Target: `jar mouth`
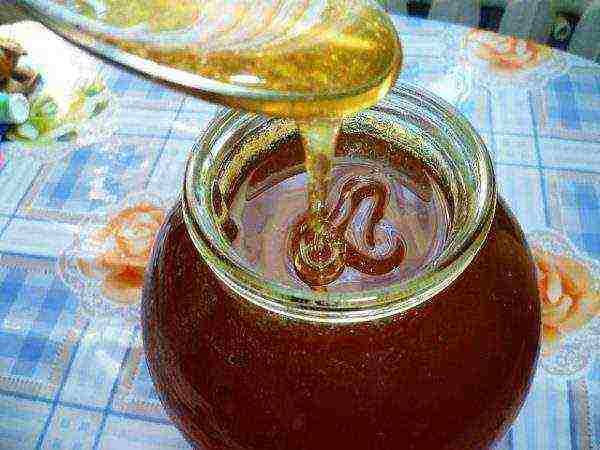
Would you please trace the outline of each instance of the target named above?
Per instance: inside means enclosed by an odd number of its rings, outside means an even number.
[[[230,289],[245,299],[278,314],[297,319],[333,323],[357,322],[390,316],[420,305],[448,287],[468,266],[484,244],[494,216],[497,194],[491,158],[482,140],[466,119],[448,103],[432,94],[414,86],[402,84],[394,88],[383,101],[347,121],[367,121],[388,139],[404,139],[405,149],[418,158],[434,172],[444,185],[453,213],[444,247],[417,276],[384,287],[354,292],[321,292],[289,286],[266,278],[259,271],[245,263],[221,232],[215,220],[213,189],[219,166],[224,163],[237,142],[257,132],[258,127],[270,121],[278,121],[277,126],[296,128],[293,122],[225,109],[220,111],[194,146],[186,168],[182,203],[187,230],[198,251],[218,278]]]

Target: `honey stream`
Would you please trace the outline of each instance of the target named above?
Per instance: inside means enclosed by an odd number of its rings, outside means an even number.
[[[339,237],[340,233],[330,225],[331,205],[327,204],[331,171],[336,142],[342,119],[375,104],[385,96],[397,78],[402,60],[401,45],[390,18],[371,0],[265,0],[261,1],[183,0],[104,0],[102,8],[94,7],[87,0],[76,0],[80,13],[100,22],[106,26],[95,34],[97,38],[124,51],[154,62],[163,67],[222,83],[222,88],[204,94],[206,98],[234,107],[270,115],[296,119],[305,150],[305,167],[307,174],[307,219],[300,228],[294,228],[297,254],[292,255],[299,277],[313,287],[326,285],[338,276],[351,252]],[[202,79],[190,85],[202,92]],[[386,188],[370,186],[378,193]]]

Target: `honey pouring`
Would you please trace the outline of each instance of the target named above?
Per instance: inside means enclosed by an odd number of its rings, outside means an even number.
[[[330,199],[331,171],[335,163],[335,148],[343,119],[373,105],[386,95],[398,76],[402,61],[401,45],[393,24],[387,15],[375,2],[359,0],[274,1],[183,1],[155,0],[148,2],[113,0],[100,1],[78,0],[74,3],[80,16],[77,25],[89,34],[62,27],[69,36],[89,41],[90,34],[96,39],[95,50],[157,77],[185,85],[201,97],[237,108],[273,116],[290,118],[296,121],[305,152],[307,211],[301,223],[294,226],[290,256],[298,277],[311,287],[319,288],[329,284],[342,274],[348,258],[358,250],[346,241],[344,228],[330,223],[336,199]],[[371,200],[381,203],[377,208],[381,210],[373,219],[378,223],[387,205],[387,188],[377,181],[369,180],[372,189],[347,186],[346,200],[351,201],[351,191],[365,192]],[[382,266],[392,270],[401,262],[404,243],[396,242],[385,259],[391,256],[397,264],[382,260]],[[371,229],[366,245],[374,248],[373,223],[363,224]],[[371,274],[387,271],[380,269],[366,270]]]

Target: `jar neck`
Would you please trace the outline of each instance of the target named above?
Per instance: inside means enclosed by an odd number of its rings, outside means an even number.
[[[445,185],[453,212],[449,233],[443,250],[420,275],[385,288],[351,293],[335,292],[316,292],[308,289],[298,289],[266,279],[264,275],[245,264],[218,230],[212,188],[219,174],[219,167],[232,158],[243,158],[243,153],[232,144],[248,137],[256,136],[268,122],[279,130],[295,126],[288,122],[239,112],[224,110],[213,120],[205,134],[200,138],[188,162],[183,200],[184,217],[188,231],[196,247],[211,269],[227,288],[246,300],[280,315],[295,319],[329,323],[348,323],[372,320],[402,313],[427,301],[454,282],[471,262],[484,244],[494,216],[496,200],[496,192],[491,159],[482,141],[465,119],[449,105],[432,95],[407,86],[393,90],[388,98],[375,107],[349,120],[368,121],[378,127],[375,131],[400,140],[409,135],[417,140],[407,147],[418,153],[419,158],[435,171]],[[260,139],[269,139],[261,132]]]

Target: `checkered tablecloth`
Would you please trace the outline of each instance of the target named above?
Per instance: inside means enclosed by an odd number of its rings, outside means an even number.
[[[115,129],[100,136],[94,144],[20,148],[7,142],[0,144],[0,449],[151,449],[190,448],[165,416],[155,393],[145,363],[138,322],[139,283],[119,284],[110,268],[102,264],[102,254],[112,250],[111,232],[131,237],[133,247],[143,241],[148,208],[163,212],[172,205],[181,187],[184,163],[194,140],[208,122],[217,108],[90,57],[39,27],[39,38],[77,52],[79,64],[97,71],[111,95],[110,113]],[[404,17],[395,18],[406,52],[401,80],[432,90],[456,105],[478,130],[493,156],[500,191],[530,236],[553,236],[588,264],[594,277],[600,255],[600,66],[567,54],[534,47],[539,53],[522,65],[521,53],[508,69],[488,45],[507,50],[499,37],[450,25]],[[577,339],[566,340],[558,354],[542,357],[531,392],[519,417],[498,449],[600,449],[600,327],[594,319]],[[47,70],[66,70],[63,64]]]

